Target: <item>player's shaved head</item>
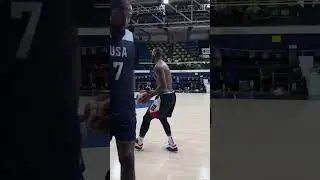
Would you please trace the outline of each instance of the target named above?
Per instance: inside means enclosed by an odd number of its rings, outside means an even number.
[[[156,61],[162,58],[164,54],[163,50],[161,48],[157,47],[158,48],[154,48],[152,52],[152,57],[153,61]]]
[[[152,54],[156,57],[162,57],[163,55],[163,50],[161,48],[157,47],[158,48],[154,48]]]

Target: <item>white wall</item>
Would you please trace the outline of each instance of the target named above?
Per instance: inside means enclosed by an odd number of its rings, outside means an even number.
[[[313,66],[314,61],[314,57],[312,56],[299,56],[298,59],[300,63],[299,62],[300,67],[302,70],[303,76],[307,78],[307,80],[310,73],[310,70]]]
[[[320,83],[319,85],[320,79],[320,74],[316,72],[311,72],[308,78],[309,85],[308,86],[309,93],[310,99],[315,99],[319,100],[320,92]]]
[[[190,39],[191,40],[209,40],[209,34],[207,33],[193,33],[195,34],[191,34]]]

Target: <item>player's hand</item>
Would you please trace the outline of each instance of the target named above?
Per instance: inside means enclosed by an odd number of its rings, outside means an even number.
[[[138,100],[139,103],[145,103],[149,101],[152,97],[150,93],[143,93],[139,99]]]
[[[89,103],[85,106],[85,123],[86,125],[92,132],[100,134],[103,134],[108,132],[109,128],[110,110],[109,109],[110,100],[109,98],[105,98],[101,99],[102,98],[97,98],[96,100]]]

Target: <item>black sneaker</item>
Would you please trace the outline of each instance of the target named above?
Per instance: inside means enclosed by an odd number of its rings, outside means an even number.
[[[137,138],[135,144],[135,149],[140,150],[142,150],[143,146],[143,143],[139,144],[139,142]]]
[[[171,152],[177,152],[178,150],[178,148],[176,144],[172,145],[168,144],[167,148],[166,149]]]

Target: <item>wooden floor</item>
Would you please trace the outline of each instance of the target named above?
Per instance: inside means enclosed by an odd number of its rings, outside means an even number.
[[[319,141],[320,133],[319,129],[320,125],[320,101],[314,101],[274,100],[211,100],[212,113],[211,146],[211,178],[218,180],[239,180],[239,179],[252,180],[320,180],[320,145]]]
[[[165,150],[165,146],[167,143],[167,138],[161,124],[158,120],[153,120],[148,133],[144,139],[144,151],[136,151],[136,172],[137,180],[210,180],[210,129],[209,125],[210,121],[210,99],[208,94],[177,94],[177,104],[170,122],[174,139],[179,149],[179,153],[170,153]],[[114,140],[111,144],[110,160],[111,176],[111,180],[119,180],[120,168]],[[138,134],[144,112],[145,113],[146,109],[137,109],[137,132]]]
[[[241,179],[252,180],[320,180],[320,145],[319,141],[320,133],[319,129],[320,125],[320,101],[266,100],[211,100],[211,109],[212,126],[210,134],[209,125],[209,95],[199,94],[179,94],[177,98],[177,105],[171,121],[173,135],[181,151],[176,154],[165,151],[166,139],[164,132],[160,123],[154,120],[151,125],[150,130],[145,140],[145,150],[141,152],[136,152],[136,162],[137,180],[209,180],[211,171],[211,178],[215,180],[237,180]],[[101,180],[105,173],[109,161],[108,150],[104,148],[84,149],[84,156],[87,167],[85,174],[86,180]],[[111,145],[111,164],[112,180],[119,180],[119,166],[114,141]],[[139,127],[145,109],[138,109],[137,119]]]
[[[210,180],[210,174],[210,99],[209,94],[177,94],[177,103],[172,118],[168,119],[171,126],[174,139],[179,149],[179,153],[171,153],[165,150],[167,139],[165,133],[159,120],[153,120],[148,133],[145,138],[143,151],[136,151],[136,172],[137,180]],[[98,148],[87,148],[83,149],[83,155],[86,166],[86,170],[84,174],[86,180],[102,180],[109,166],[111,170],[111,180],[120,180],[120,167],[114,140],[111,143],[110,149],[106,147]],[[137,109],[137,133],[138,133],[146,108]],[[82,98],[79,113],[83,107],[91,98]],[[108,163],[110,157],[110,164]]]

